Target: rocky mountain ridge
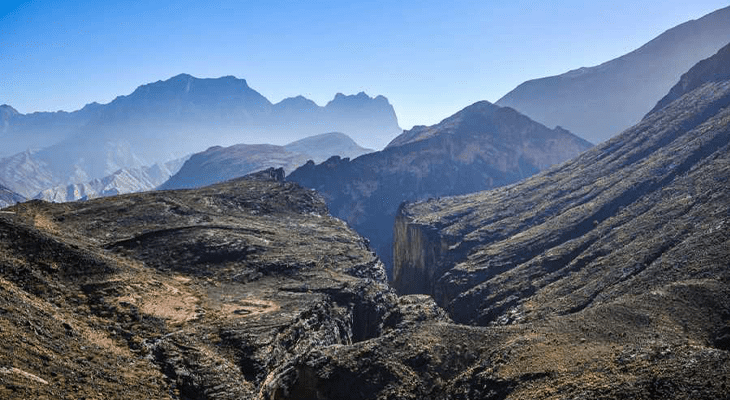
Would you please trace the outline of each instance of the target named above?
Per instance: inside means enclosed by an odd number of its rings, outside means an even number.
[[[370,240],[373,247],[387,266],[391,265],[393,222],[398,207],[403,201],[474,192],[515,182],[559,162],[569,159],[590,147],[589,143],[562,129],[548,129],[512,109],[500,107],[485,101],[473,104],[432,127],[417,127],[398,136],[383,150],[352,159],[334,157],[318,165],[308,163],[291,173],[286,179],[318,191],[323,195],[332,214],[347,221],[356,231]]]
[[[513,107],[533,119],[548,126],[561,126],[578,133],[584,138],[594,143],[600,143],[637,123],[679,79],[681,75],[702,59],[708,58],[730,41],[730,7],[725,7],[696,20],[689,21],[668,30],[638,49],[618,58],[593,67],[582,68],[559,75],[531,80],[523,83],[497,101],[497,105]]]
[[[302,399],[554,399],[563,398],[722,399],[730,383],[730,289],[728,285],[728,209],[730,81],[703,85],[656,113],[609,148],[590,150],[576,159],[518,184],[488,192],[499,202],[484,201],[484,193],[402,206],[400,215],[414,220],[412,232],[424,232],[432,221],[454,228],[429,233],[462,235],[463,244],[440,243],[441,256],[493,236],[508,235],[514,246],[499,247],[518,259],[533,256],[543,238],[564,226],[590,227],[612,247],[586,247],[598,257],[580,259],[590,265],[616,249],[631,259],[612,258],[586,272],[571,264],[573,291],[551,294],[504,313],[495,326],[456,325],[429,295],[397,295],[387,286],[384,268],[363,238],[328,213],[320,195],[283,179],[284,171],[271,169],[249,177],[194,190],[159,191],[62,204],[31,201],[0,211],[0,397],[11,399],[39,398]],[[608,194],[625,200],[622,221],[638,220],[640,230],[626,230],[602,203],[604,197],[592,184],[615,186]],[[605,166],[639,164],[650,171],[646,185],[634,175],[607,176],[607,183],[592,179]],[[539,265],[559,272],[564,254],[573,255],[584,246],[576,239],[545,255]],[[500,281],[511,291],[555,276],[549,273]],[[522,232],[492,230],[483,218],[505,219],[507,214]],[[598,276],[617,283],[591,300],[589,289]],[[555,205],[577,202],[576,210],[540,226],[540,219],[560,214]],[[487,289],[477,297],[466,291],[458,309],[469,310],[469,300],[494,301]],[[634,205],[620,192],[633,186],[632,196],[664,187]],[[522,118],[515,111],[481,104],[473,110],[491,109],[504,118]],[[436,135],[385,150],[424,146],[442,135]],[[663,250],[666,239],[678,239],[659,256],[652,264],[655,249]],[[594,181],[572,194],[570,182]],[[558,177],[570,166],[579,166],[567,181]],[[581,300],[590,299],[585,307],[559,311]],[[553,178],[567,187],[563,193],[550,186]],[[437,247],[414,240],[425,254]],[[466,135],[456,126],[449,138]],[[499,197],[506,193],[522,203]]]
[[[118,195],[123,194],[141,192],[153,190],[165,182],[177,172],[186,159],[185,158],[161,164],[156,164],[151,167],[131,168],[123,168],[108,176],[100,179],[94,179],[86,183],[72,184],[45,189],[36,194],[33,198],[54,202],[66,202]]]

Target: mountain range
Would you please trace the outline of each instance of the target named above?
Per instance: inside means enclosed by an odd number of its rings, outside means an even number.
[[[417,126],[394,139],[385,149],[353,159],[334,157],[318,165],[311,161],[291,173],[286,179],[316,190],[323,195],[332,214],[347,221],[356,231],[370,240],[371,244],[390,271],[392,248],[392,229],[396,212],[403,201],[474,192],[515,182],[559,162],[566,160],[589,148],[591,144],[563,129],[549,129],[510,108],[505,108],[483,101],[474,104],[433,126]]]
[[[712,55],[730,41],[730,7],[725,7],[696,20],[689,21],[668,30],[639,48],[625,55],[596,66],[577,69],[560,75],[531,80],[523,83],[497,101],[497,105],[511,107],[548,126],[561,126],[594,143],[601,143],[638,122],[679,79],[682,74],[699,61]]]
[[[687,72],[668,102],[613,139],[517,183],[483,192],[401,204],[395,224],[395,290],[387,284],[385,269],[364,238],[330,214],[321,194],[284,180],[284,169],[272,169],[203,188],[146,192],[61,204],[32,200],[0,211],[0,358],[10,360],[0,367],[1,398],[311,399],[607,399],[726,399],[730,368],[730,80],[721,78],[730,67],[730,45],[706,62]],[[410,163],[407,149],[419,146],[434,155],[454,154],[454,160],[479,159],[496,137],[474,127],[513,127],[499,141],[513,144],[512,151],[559,139],[582,142],[563,130],[549,129],[512,110],[480,101],[439,125],[410,132],[386,149],[347,162],[400,154],[387,160],[394,166],[416,172],[431,171],[432,162]],[[433,177],[463,185],[458,176],[443,173]],[[341,160],[333,158],[320,165],[336,169]]]
[[[21,114],[8,105],[0,106],[3,126],[0,132],[0,140],[11,145],[0,150],[0,156],[15,158],[1,161],[4,173],[0,177],[0,182],[17,191],[14,186],[33,181],[43,182],[41,189],[88,182],[108,176],[123,168],[137,169],[174,160],[216,145],[224,146],[242,143],[258,143],[263,136],[274,144],[282,144],[325,132],[344,132],[369,147],[381,147],[401,132],[393,109],[386,98],[379,96],[372,98],[364,93],[350,96],[339,94],[323,108],[300,96],[274,104],[250,87],[245,80],[230,76],[214,79],[200,79],[184,74],[141,86],[129,95],[118,97],[108,104],[91,104],[78,111],[71,112]],[[32,177],[24,173],[36,170]]]

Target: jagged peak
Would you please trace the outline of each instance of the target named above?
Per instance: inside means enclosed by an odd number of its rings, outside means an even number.
[[[346,95],[342,93],[338,92],[335,96],[325,107],[345,105],[360,104],[365,104],[369,103],[387,107],[391,106],[388,99],[385,96],[381,95],[374,97],[369,96],[366,92],[362,91],[358,93],[353,95]]]

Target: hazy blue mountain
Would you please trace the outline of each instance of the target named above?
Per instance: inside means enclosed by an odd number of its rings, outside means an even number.
[[[354,158],[367,153],[373,152],[374,150],[359,146],[355,141],[345,134],[338,132],[332,132],[312,136],[293,142],[284,146],[287,151],[304,154],[310,159],[316,162],[322,162],[334,155],[338,155],[344,158]]]
[[[20,195],[1,185],[0,186],[0,208],[7,207],[26,200],[23,196]]]
[[[94,179],[84,183],[75,183],[43,189],[32,198],[55,202],[65,202],[117,195],[121,194],[142,192],[152,190],[169,179],[173,174],[177,172],[187,158],[184,158],[161,164],[156,164],[150,167],[132,168],[123,168],[106,177]]]
[[[97,116],[101,106],[95,102],[75,112],[38,112],[27,114],[22,114],[9,105],[0,105],[0,140],[3,144],[0,148],[0,157],[10,156],[31,149],[39,149],[66,139],[87,123],[93,118]]]
[[[712,57],[701,61],[686,73],[682,75],[678,83],[671,89],[667,95],[660,100],[652,110],[650,114],[662,109],[675,100],[701,86],[709,82],[720,82],[730,80],[730,47],[730,43],[720,50]]]
[[[682,74],[699,61],[712,55],[730,41],[730,6],[716,11],[701,18],[684,23],[668,30],[638,49],[618,58],[593,67],[577,69],[561,75],[532,80],[523,83],[495,103],[502,106],[510,106],[548,126],[562,126],[594,143],[600,143],[638,122],[679,79]]]
[[[166,80],[143,85],[130,94],[118,97],[108,104],[91,104],[76,112],[20,114],[10,106],[1,106],[2,128],[0,139],[13,145],[0,149],[0,155],[10,159],[0,161],[0,178],[12,186],[39,187],[33,183],[44,183],[43,189],[89,182],[109,176],[122,169],[136,169],[179,158],[208,148],[212,145],[228,145],[266,141],[281,145],[323,132],[343,132],[372,147],[382,147],[391,139],[401,133],[392,107],[384,97],[371,98],[363,93],[351,96],[339,94],[323,108],[300,96],[274,104],[249,86],[245,80],[229,76],[213,79],[200,79],[184,74]],[[13,176],[34,181],[30,183],[13,181]],[[25,166],[23,171],[10,171],[12,165]],[[32,170],[37,170],[42,176],[28,176]],[[20,152],[33,150],[23,156]]]
[[[396,211],[403,201],[474,192],[515,182],[557,163],[568,159],[591,147],[591,144],[563,129],[549,129],[510,108],[505,108],[483,101],[472,105],[431,127],[417,127],[400,135],[384,150],[364,155],[354,159],[334,157],[318,165],[310,162],[291,173],[286,179],[318,191],[323,195],[332,214],[346,221],[359,233],[367,238],[386,265],[390,265],[392,250],[392,232]]]
[[[232,179],[270,168],[283,168],[287,174],[310,160],[321,162],[334,155],[340,155],[344,157],[355,157],[373,151],[361,147],[345,134],[335,132],[312,136],[283,146],[279,146],[264,144],[242,144],[226,147],[215,146],[203,152],[192,155],[179,171],[158,188],[162,190],[186,188],[197,188]]]

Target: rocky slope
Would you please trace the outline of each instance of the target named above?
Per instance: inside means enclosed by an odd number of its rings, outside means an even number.
[[[294,171],[287,179],[318,191],[323,195],[333,215],[345,220],[358,232],[369,239],[377,253],[386,264],[390,265],[392,250],[392,229],[397,208],[403,201],[474,192],[515,182],[559,162],[566,160],[589,148],[590,144],[562,129],[550,129],[509,108],[502,108],[486,102],[477,102],[438,124],[430,127],[417,126],[399,136],[384,150],[352,159],[334,157],[319,165],[309,163]]]
[[[638,122],[677,81],[683,73],[699,61],[710,56],[730,41],[730,7],[726,7],[696,20],[690,21],[670,29],[638,49],[625,55],[597,66],[579,69],[560,75],[527,81],[497,101],[497,105],[513,107],[531,118],[548,126],[558,125],[577,133],[594,143],[601,143]]]
[[[0,209],[26,200],[23,196],[20,195],[1,185],[0,186]]]
[[[556,315],[564,315],[617,303],[634,306],[637,299],[649,295],[675,302],[678,287],[724,291],[728,288],[730,251],[730,79],[717,79],[716,69],[706,65],[717,65],[728,71],[728,46],[706,62],[701,63],[684,75],[696,82],[674,101],[645,117],[641,122],[620,135],[570,161],[520,183],[488,192],[411,204],[400,209],[395,228],[395,288],[402,293],[430,293],[458,321],[482,325],[537,321]]]
[[[312,191],[271,179],[283,177],[283,172],[270,170],[255,176],[197,190],[152,192],[61,204],[31,201],[0,212],[0,325],[0,398],[156,398],[215,399],[280,398],[284,380],[277,379],[294,359],[318,347],[350,344],[380,335],[387,315],[393,324],[403,319],[397,300],[386,284],[384,269],[362,239],[340,221],[328,216],[325,205]]]
[[[334,155],[340,155],[344,157],[355,157],[373,151],[359,146],[346,135],[339,133],[327,133],[309,137],[283,146],[279,146],[263,144],[257,145],[240,144],[224,148],[219,146],[213,147],[203,152],[192,155],[179,171],[158,188],[165,190],[171,189],[200,187],[243,176],[250,173],[270,168],[283,168],[287,174],[310,160],[321,162]]]

